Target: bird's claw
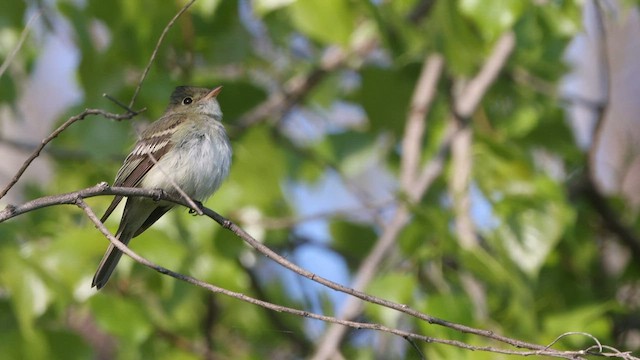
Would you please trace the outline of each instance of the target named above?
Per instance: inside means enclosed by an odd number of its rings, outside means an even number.
[[[193,215],[197,215],[201,213],[202,212],[201,210],[203,206],[203,204],[199,201],[194,200],[194,203],[198,209],[189,209],[189,214]]]

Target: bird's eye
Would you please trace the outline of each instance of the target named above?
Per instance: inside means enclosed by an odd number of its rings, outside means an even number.
[[[182,105],[187,105],[192,103],[193,101],[194,100],[190,97],[185,97],[182,102],[184,104]]]

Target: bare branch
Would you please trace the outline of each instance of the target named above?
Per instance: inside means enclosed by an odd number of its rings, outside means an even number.
[[[441,55],[435,54],[427,57],[424,62],[420,76],[414,90],[410,106],[404,133],[402,145],[402,156],[400,174],[400,182],[402,187],[405,191],[413,186],[416,180],[416,174],[421,161],[420,156],[423,137],[426,126],[426,116],[429,110],[430,104],[435,96],[437,83],[443,68],[444,61]]]
[[[90,115],[99,115],[108,119],[121,120],[129,119],[136,115],[137,113],[114,114],[100,109],[85,109],[84,111],[77,115],[71,117],[48,136],[42,140],[40,144],[24,162],[21,167],[11,180],[0,193],[0,199],[2,199],[8,192],[19,180],[29,166],[40,154],[44,147],[66,129],[74,123],[81,120]]]
[[[132,108],[135,101],[138,95],[144,81],[154,61],[160,46],[169,30],[180,16],[196,1],[192,0],[182,7],[176,14],[167,24],[163,30],[153,51],[148,63],[143,72],[137,86],[131,99],[128,107]]]
[[[23,30],[17,43],[15,47],[0,66],[0,78],[2,76],[9,66],[19,51],[27,37],[31,29],[34,22],[42,15],[43,9],[39,9],[28,21]]]
[[[133,110],[128,106],[110,95],[105,93],[104,92],[102,96],[106,98],[123,109],[128,112],[135,113],[137,112]]]
[[[547,346],[538,345],[500,336],[491,331],[472,328],[426,315],[411,309],[405,305],[398,304],[353,290],[327,280],[303,269],[281,257],[253,238],[232,222],[206,207],[201,207],[203,213],[240,237],[264,255],[299,274],[333,289],[353,295],[373,303],[397,310],[433,324],[444,326],[455,330],[488,338],[527,350],[509,350],[486,346],[473,346],[460,341],[435,338],[387,327],[381,324],[350,321],[278,305],[250,297],[240,293],[230,291],[162,267],[142,257],[130,249],[113,236],[100,221],[97,216],[84,200],[85,198],[102,195],[143,196],[159,200],[171,201],[189,208],[189,204],[182,199],[173,197],[161,190],[130,188],[110,187],[104,182],[93,187],[70,193],[40,198],[19,206],[9,206],[0,212],[0,222],[42,207],[64,204],[72,204],[81,208],[105,237],[116,247],[136,261],[161,273],[202,288],[272,310],[310,318],[359,329],[366,329],[385,332],[407,338],[432,343],[438,343],[470,350],[525,356],[542,355],[570,359],[582,359],[582,356],[595,353],[591,349],[574,351],[561,351],[551,349]],[[633,358],[627,353],[615,351],[606,355],[610,357]]]
[[[449,184],[449,190],[453,201],[454,221],[455,232],[459,243],[463,249],[469,249],[478,245],[475,227],[471,218],[471,200],[470,187],[472,167],[472,144],[473,135],[470,127],[465,127],[461,131],[459,135],[454,138],[451,149],[452,157],[451,161],[452,175]]]
[[[273,311],[282,312],[350,327],[356,329],[364,329],[380,331],[400,336],[404,338],[418,340],[429,343],[436,343],[449,345],[469,350],[518,355],[544,355],[570,359],[580,359],[579,355],[583,355],[584,351],[558,351],[546,348],[535,351],[526,351],[508,350],[485,346],[478,346],[470,345],[460,341],[430,337],[388,327],[375,323],[367,323],[344,320],[329,316],[322,315],[306,311],[278,305],[257,299],[210,284],[187,275],[181,274],[157,265],[134,252],[112,235],[101,222],[93,210],[80,198],[76,198],[76,205],[81,208],[97,227],[103,235],[105,235],[114,246],[137,262],[150,268],[160,273],[208,290],[214,293],[219,293],[255,305],[260,306]],[[210,209],[203,208],[208,216],[219,222],[227,223],[226,227],[235,233],[243,231]]]
[[[396,310],[432,324],[441,325],[462,332],[489,338],[520,348],[525,348],[533,350],[544,350],[544,346],[529,343],[501,336],[491,331],[472,328],[467,326],[453,323],[414,310],[405,305],[394,303],[341,285],[301,268],[275,253],[265,245],[255,239],[234,223],[206,207],[201,207],[202,212],[225,228],[231,231],[265,256],[292,271],[311,280],[330,288],[353,296],[366,301],[372,303]],[[27,212],[44,207],[63,204],[78,204],[78,199],[104,195],[139,196],[149,197],[154,199],[171,201],[190,208],[189,204],[182,199],[173,197],[161,190],[133,188],[109,187],[105,182],[93,187],[70,193],[40,198],[18,206],[7,206],[0,214],[0,223],[6,220]],[[166,269],[157,266],[156,270],[167,274]],[[151,267],[152,264],[144,264]],[[114,244],[120,250],[121,248]]]
[[[515,34],[510,31],[501,36],[498,40],[493,51],[479,72],[456,97],[454,102],[456,115],[466,119],[471,116],[477,107],[487,91],[489,87],[495,80],[497,76],[504,66],[515,46]]]
[[[327,54],[322,60],[320,64],[305,75],[296,77],[288,81],[282,92],[278,92],[271,95],[263,102],[246,112],[235,121],[238,126],[231,135],[235,137],[236,133],[242,131],[269,117],[280,119],[297,104],[303,100],[309,92],[315,88],[329,73],[343,66],[351,54],[338,47],[327,49]],[[359,44],[352,52],[364,57],[372,51],[376,42],[376,38],[372,37]]]

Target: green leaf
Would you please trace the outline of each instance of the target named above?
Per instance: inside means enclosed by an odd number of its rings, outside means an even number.
[[[22,254],[18,253],[13,249],[5,249],[0,257],[2,261],[2,272],[0,272],[0,282],[3,286],[11,295],[13,309],[22,334],[25,338],[29,338],[34,340],[39,336],[35,325],[37,317],[43,314],[46,310],[52,299],[51,295],[40,274],[35,267],[29,264],[30,259],[25,259]],[[23,251],[33,251],[33,245],[26,245]]]
[[[402,134],[413,89],[420,70],[419,64],[411,64],[398,68],[387,69],[376,67],[366,67],[361,72],[362,80],[362,84],[356,97],[364,108],[370,121],[373,132],[378,132],[386,130],[390,130],[398,137]]]
[[[267,13],[272,11],[289,5],[295,2],[297,0],[257,0],[253,2],[257,13],[263,16]]]
[[[132,248],[138,253],[155,263],[168,269],[177,270],[180,265],[187,259],[187,250],[186,239],[181,239],[179,234],[173,233],[171,237],[167,236],[168,231],[162,231],[159,225],[163,224],[154,224],[154,227],[132,241]],[[164,215],[168,218],[160,221],[169,222],[168,226],[172,228],[176,228],[170,216]],[[192,217],[192,221],[207,221],[204,218],[200,219]]]
[[[340,220],[330,222],[331,244],[334,249],[343,256],[351,268],[354,270],[369,253],[374,244],[376,239],[376,235],[370,227],[354,223]]]
[[[15,324],[10,324],[3,322],[2,330],[3,334],[0,338],[0,346],[3,350],[3,357],[10,359],[25,359],[26,357],[23,351],[24,345],[24,337],[19,332]],[[4,307],[1,309],[9,313],[11,310]]]
[[[381,298],[398,303],[403,304],[412,302],[414,298],[414,291],[416,287],[416,279],[412,274],[394,272],[380,275],[370,283],[367,289],[368,293]],[[378,321],[388,326],[394,326],[401,315],[397,311],[367,303],[365,306],[365,311]]]
[[[456,293],[450,294],[434,294],[427,299],[425,312],[440,318],[445,318],[451,321],[459,323],[468,324],[473,321],[473,305],[465,294]],[[447,334],[447,339],[452,337],[461,340],[465,337],[461,334],[446,328],[438,329],[438,333]],[[426,324],[420,321],[420,326],[426,332],[431,330],[432,325]]]
[[[459,7],[461,12],[475,22],[476,26],[483,35],[486,40],[492,41],[498,38],[502,33],[511,28],[528,7],[528,2],[524,1],[502,0],[459,0]]]
[[[605,338],[612,330],[612,326],[611,321],[607,320],[605,315],[613,309],[614,303],[590,303],[590,304],[570,309],[557,313],[547,315],[543,320],[543,328],[545,333],[550,335],[545,341],[552,342],[555,336],[568,332],[574,331],[587,333],[599,339]],[[566,348],[570,349],[583,348],[594,345],[592,338],[584,335],[573,335],[564,337],[558,344],[569,344]]]
[[[301,181],[307,183],[315,183],[324,176],[325,167],[320,164],[308,161],[308,158],[297,152],[287,152],[288,165],[290,170],[290,176],[294,179],[292,180]],[[322,157],[328,156],[328,146],[327,142],[322,141],[314,145],[317,145],[313,148],[319,156]],[[320,149],[323,145],[326,149]]]
[[[496,247],[502,249],[521,270],[533,277],[537,275],[548,256],[562,237],[575,216],[572,206],[566,202],[563,190],[559,184],[542,173],[537,172],[528,155],[516,150],[513,144],[485,143],[478,142],[475,146],[475,159],[484,166],[474,168],[479,184],[493,206],[491,210],[501,220],[494,231],[490,231],[487,235]]]
[[[146,314],[145,306],[141,303],[127,300],[127,299],[111,295],[107,291],[103,291],[89,299],[89,304],[96,322],[101,328],[127,342],[129,346],[139,344],[150,336],[153,328]]]
[[[21,29],[23,27],[24,15],[27,5],[24,1],[4,1],[0,3],[0,29],[9,27],[13,27],[17,29]]]
[[[47,337],[48,343],[50,347],[47,357],[49,359],[85,359],[92,358],[94,354],[92,350],[79,334],[68,330],[56,330],[48,332]]]
[[[347,0],[296,0],[293,4],[288,7],[290,14],[295,25],[301,32],[318,41],[328,44],[338,44],[347,47],[354,28],[354,16]]]
[[[12,77],[4,76],[0,78],[0,102],[9,104],[16,100],[16,89],[14,81]]]
[[[213,16],[204,14],[194,19],[195,30],[196,34],[208,34],[205,36],[197,36],[193,39],[195,48],[199,52],[206,53],[207,64],[232,64],[245,62],[252,54],[252,47],[253,41],[248,31],[241,21],[241,17],[238,12],[238,1],[227,0],[225,1],[220,1]]]
[[[524,209],[510,216],[507,221],[499,226],[496,230],[494,236],[502,242],[514,263],[531,276],[537,276],[547,257],[561,238],[565,230],[565,226],[573,219],[572,212],[568,207],[556,202],[549,202],[539,207]]]
[[[234,153],[233,164],[231,168],[230,177],[215,196],[216,204],[222,204],[231,209],[236,209],[246,203],[254,206],[267,207],[282,199],[281,186],[282,176],[286,170],[286,159],[282,148],[271,135],[268,128],[260,126],[254,127],[247,131],[239,141],[235,141],[233,145]]]
[[[326,137],[331,152],[330,157],[331,161],[336,164],[344,171],[346,176],[358,174],[362,169],[362,167],[367,165],[365,160],[371,157],[377,149],[375,140],[369,133],[362,133],[347,132],[331,135]]]
[[[487,53],[488,44],[482,40],[478,31],[472,27],[470,23],[460,14],[456,1],[439,1],[434,4],[433,15],[429,18],[432,23],[428,24],[428,33],[433,33],[436,49],[442,53],[446,60],[447,68],[454,74],[459,75],[471,76],[482,61],[485,53]]]
[[[216,11],[222,0],[200,0],[202,1],[197,1],[192,5],[190,9],[195,13],[199,13],[201,15],[206,17],[210,17],[214,15]]]
[[[218,96],[224,116],[223,122],[227,124],[233,124],[238,117],[261,102],[265,100],[267,95],[263,90],[248,82],[240,81],[236,82],[224,82],[223,92]],[[228,131],[232,130],[233,128],[228,127]]]

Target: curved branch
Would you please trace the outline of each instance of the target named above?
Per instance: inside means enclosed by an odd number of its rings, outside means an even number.
[[[148,261],[132,251],[114,237],[98,219],[83,199],[106,195],[133,196],[147,197],[152,199],[170,201],[194,210],[186,200],[171,196],[163,190],[117,187],[111,187],[104,182],[92,187],[73,192],[39,198],[18,206],[10,205],[0,212],[0,223],[30,211],[46,207],[65,204],[78,206],[83,209],[101,232],[120,250],[138,262],[161,273],[206,289],[213,292],[222,294],[276,311],[280,311],[360,329],[368,329],[382,331],[405,337],[427,342],[436,342],[476,350],[504,352],[509,350],[497,349],[490,347],[477,347],[453,340],[438,339],[390,328],[377,324],[363,323],[320,315],[301,310],[287,308],[249,297],[245,295],[226,290],[185,275],[177,273]],[[443,326],[454,330],[487,338],[519,348],[531,350],[528,355],[539,354],[568,358],[567,353],[548,349],[548,347],[502,336],[491,331],[474,328],[465,325],[454,323],[422,313],[405,305],[396,303],[349,288],[319,276],[292,263],[252,237],[236,224],[208,208],[200,205],[199,209],[204,214],[235,234],[265,256],[292,271],[324,286],[353,296],[368,302],[396,310],[431,324]],[[578,352],[571,352],[571,356],[576,356]],[[523,354],[517,351],[511,354]]]
[[[85,109],[83,112],[71,117],[48,136],[42,140],[40,144],[25,161],[15,175],[0,193],[0,199],[2,199],[8,192],[19,180],[29,166],[40,154],[44,147],[61,133],[74,123],[81,120],[90,115],[100,115],[108,119],[117,120],[123,120],[132,118],[140,112],[129,112],[122,114],[114,114],[101,109]]]
[[[461,341],[436,338],[388,327],[375,323],[366,323],[339,319],[334,317],[322,315],[311,312],[283,306],[261,300],[236,292],[221,288],[184,274],[178,273],[153,263],[130,249],[111,234],[101,222],[98,217],[83,199],[78,197],[75,204],[83,210],[105,237],[117,248],[137,262],[163,274],[205,289],[213,293],[219,293],[245,302],[263,307],[267,309],[351,327],[355,329],[363,329],[380,331],[400,336],[406,339],[418,340],[423,342],[444,344],[474,351],[482,351],[505,354],[526,356],[537,355],[542,355],[568,359],[582,359],[581,356],[589,354],[586,350],[570,351],[560,351],[541,346],[539,350],[529,351],[509,350],[486,346],[474,346]],[[202,207],[204,213],[218,222],[214,217],[218,217],[226,223],[225,228],[232,229],[235,225],[212,210]],[[112,188],[117,192],[126,193],[130,188]],[[155,197],[158,191],[152,190],[151,197]],[[177,200],[167,196],[164,200],[174,201]]]

